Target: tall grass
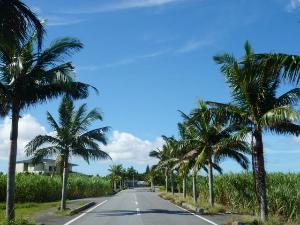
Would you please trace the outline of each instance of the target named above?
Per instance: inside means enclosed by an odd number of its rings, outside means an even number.
[[[21,203],[24,202],[45,202],[56,201],[60,199],[61,195],[61,190],[62,184],[60,176],[53,176],[30,174],[18,174],[16,177],[16,201]],[[112,189],[109,181],[103,178],[97,177],[90,177],[88,176],[71,174],[69,179],[68,188],[68,198],[72,199],[90,197],[94,197],[106,195],[112,193]],[[5,201],[6,197],[6,175],[0,174],[0,202]]]
[[[242,173],[238,174],[227,174],[214,177],[214,186],[216,201],[234,211],[245,212],[250,212],[254,214],[257,214],[259,210],[257,201],[253,185],[253,178],[252,173]],[[300,173],[269,173],[267,176],[269,208],[271,215],[281,216],[287,219],[300,219]],[[199,190],[200,198],[208,199],[208,189],[207,178],[198,176],[197,183]],[[192,183],[190,178],[188,184],[188,190],[191,192]]]

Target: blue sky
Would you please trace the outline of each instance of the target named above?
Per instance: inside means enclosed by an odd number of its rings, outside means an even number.
[[[230,93],[218,68],[211,58],[218,53],[229,52],[242,57],[244,41],[249,40],[256,52],[281,52],[299,54],[300,48],[300,0],[229,0],[225,1],[209,0],[91,0],[87,1],[75,0],[42,0],[25,0],[41,18],[47,19],[47,34],[45,46],[56,38],[68,36],[79,38],[85,45],[84,49],[73,57],[78,79],[91,84],[99,89],[100,95],[92,93],[88,99],[76,103],[87,102],[90,108],[100,107],[104,114],[104,121],[93,126],[106,125],[111,126],[110,143],[105,149],[115,158],[115,163],[120,162],[127,166],[133,165],[141,171],[145,169],[147,163],[155,163],[147,157],[149,150],[161,146],[160,135],[177,135],[176,124],[181,120],[177,110],[181,110],[188,113],[195,105],[196,100],[200,99],[226,102],[230,100]],[[265,135],[266,163],[268,171],[299,171],[300,142],[297,138]],[[51,132],[45,120],[45,112],[50,110],[55,116],[60,99],[25,111],[19,145],[20,151],[19,158],[23,158],[22,147],[29,140],[37,134]],[[0,125],[0,149],[0,170],[6,171],[7,163],[7,155],[9,119],[5,118]],[[77,171],[95,174],[106,174],[106,170],[111,162],[100,161],[94,162],[89,166],[80,159],[72,159],[79,164]],[[226,161],[223,165],[225,171],[238,171],[239,167],[232,161]]]

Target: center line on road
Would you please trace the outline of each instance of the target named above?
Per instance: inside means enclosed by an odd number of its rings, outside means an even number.
[[[140,213],[140,209],[138,208],[135,210],[137,211],[137,215],[142,215]]]
[[[64,225],[68,225],[74,222],[85,215],[98,207],[103,204],[107,202],[109,200],[106,200],[102,202],[88,210],[77,217],[64,224]]]
[[[135,201],[135,204],[138,205],[138,203],[139,202]]]

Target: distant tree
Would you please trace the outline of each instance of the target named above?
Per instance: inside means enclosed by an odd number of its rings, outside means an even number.
[[[121,164],[113,164],[115,165],[111,165],[108,170],[110,172],[109,177],[113,185],[114,191],[117,191],[117,182],[120,182],[120,189],[122,188],[121,185],[122,178],[123,174],[123,168]]]
[[[132,181],[132,185],[134,188],[135,182],[137,179],[138,172],[135,170],[133,166],[132,166],[126,169],[128,170],[126,172],[128,179]]]
[[[148,164],[145,171],[145,174],[148,174],[150,172],[150,168]]]

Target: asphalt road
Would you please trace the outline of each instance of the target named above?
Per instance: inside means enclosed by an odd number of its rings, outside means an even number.
[[[129,190],[125,190],[110,198],[104,199],[95,206],[67,222],[63,225],[138,225],[217,225],[216,219],[213,222],[211,218],[194,215],[189,212],[182,209],[167,201],[162,199],[155,193],[150,192],[146,189],[133,189]]]

